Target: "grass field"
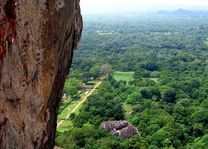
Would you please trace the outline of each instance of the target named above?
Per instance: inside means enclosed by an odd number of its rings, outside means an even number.
[[[69,104],[72,100],[71,98],[67,98],[66,100],[60,102],[63,102],[60,104],[59,111],[62,111],[65,107],[65,106]]]
[[[78,101],[73,101],[63,110],[62,111],[58,116],[58,120],[62,120],[65,119],[68,114],[70,109],[74,106],[75,106]]]
[[[61,126],[60,124],[60,127],[57,128],[57,131],[60,132],[68,131],[69,129],[73,127],[73,125],[71,121],[67,120],[65,121],[64,122]]]
[[[95,84],[99,81],[97,80],[93,80],[86,82],[89,83]]]
[[[134,72],[124,72],[116,71],[113,75],[114,79],[118,81],[122,81],[120,80],[127,81],[128,82],[133,80],[133,78]]]
[[[149,78],[152,80],[156,82],[157,84],[158,82],[158,78]]]
[[[77,101],[73,101],[63,110],[62,111],[58,116],[58,122],[62,120],[64,120],[65,120],[61,125],[57,129],[58,132],[63,132],[69,130],[71,127],[72,129],[72,122],[70,120],[66,120],[64,119],[67,119],[66,118],[68,115],[70,110],[74,108],[78,103],[80,100],[75,100]],[[77,110],[75,113],[78,112]]]

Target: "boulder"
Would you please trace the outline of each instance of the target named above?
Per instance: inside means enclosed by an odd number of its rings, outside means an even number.
[[[125,139],[129,138],[135,135],[139,134],[139,133],[138,129],[131,124],[126,121],[122,120],[118,121],[106,121],[102,122],[100,128],[107,131],[110,131],[113,135],[118,136]]]

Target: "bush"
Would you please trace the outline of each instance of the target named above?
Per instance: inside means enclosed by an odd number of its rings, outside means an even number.
[[[156,100],[161,98],[161,94],[158,88],[151,87],[147,87],[149,88],[146,88],[142,90],[140,91],[142,92],[140,92],[143,98],[150,99],[156,99]]]

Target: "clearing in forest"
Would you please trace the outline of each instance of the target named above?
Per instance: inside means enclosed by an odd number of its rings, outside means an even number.
[[[116,71],[113,75],[113,76],[116,81],[122,81],[120,80],[124,81],[128,81],[127,82],[134,80],[133,79],[134,72],[130,71],[131,72],[126,72]]]

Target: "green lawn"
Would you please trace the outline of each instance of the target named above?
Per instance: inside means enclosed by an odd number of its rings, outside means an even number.
[[[157,84],[158,82],[158,78],[149,78],[152,80],[156,82]]]
[[[61,114],[58,115],[58,120],[64,120],[68,114],[70,104],[69,106],[66,106],[68,107],[64,109],[61,113]]]
[[[99,81],[97,80],[93,80],[86,82],[89,83],[95,84]]]
[[[68,131],[69,129],[73,127],[73,125],[71,121],[65,120],[67,121],[63,121],[65,122],[61,125],[59,125],[61,126],[57,128],[57,131],[60,132]]]
[[[69,114],[69,110],[73,108],[75,105],[76,107],[76,103],[77,104],[79,100],[75,101],[73,101],[61,112],[58,116],[58,120],[62,120],[66,119],[67,115]]]
[[[86,85],[85,88],[88,89],[93,89],[94,87],[94,85]]]
[[[69,98],[64,101],[60,101],[63,103],[60,104],[59,111],[62,111],[66,106],[67,105],[73,100]]]
[[[120,80],[127,81],[128,82],[133,80],[133,78],[134,72],[124,72],[116,71],[113,75],[114,79],[118,81],[122,81]]]

